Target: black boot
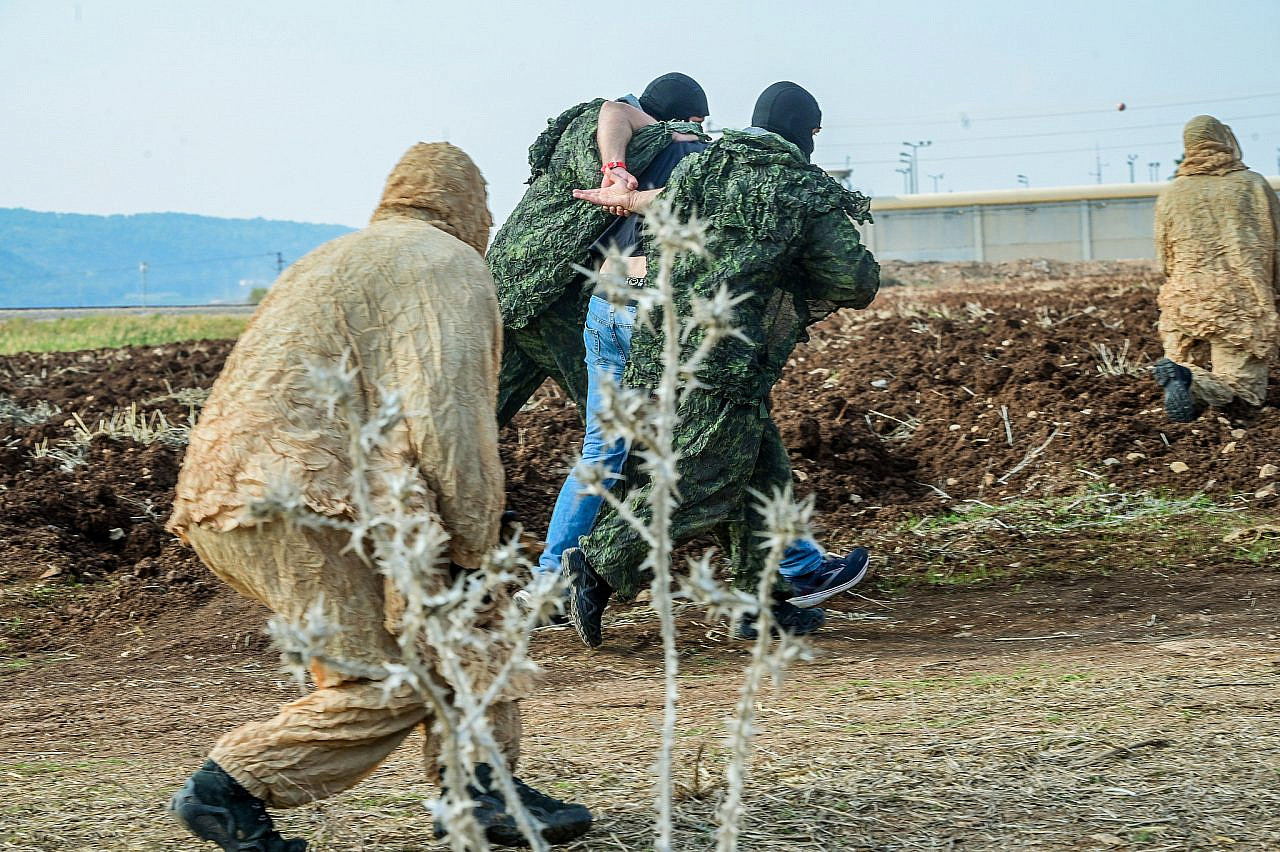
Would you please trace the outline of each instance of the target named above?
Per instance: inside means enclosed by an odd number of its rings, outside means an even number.
[[[275,829],[263,802],[251,794],[212,760],[208,760],[169,801],[168,810],[187,830],[197,837],[219,844],[224,852],[305,852],[307,845],[302,839],[285,840]]]
[[[813,633],[825,623],[825,612],[818,607],[806,608],[799,608],[785,601],[774,602],[771,608],[773,617],[772,634],[777,637],[779,629],[797,636]],[[743,615],[737,627],[737,638],[751,640],[757,639],[756,615],[752,613]]]
[[[565,843],[585,834],[592,826],[592,815],[586,807],[580,804],[569,804],[546,795],[529,786],[517,778],[513,778],[521,802],[531,817],[543,826],[541,832],[544,840],[551,844]],[[480,786],[468,785],[467,791],[475,803],[473,814],[491,844],[503,846],[524,847],[530,844],[520,831],[514,818],[507,810],[505,801],[492,776],[492,769],[486,764],[476,764],[476,775]],[[447,832],[440,822],[436,821],[433,827],[437,838],[443,838]]]
[[[1161,358],[1154,364],[1154,377],[1164,390],[1164,407],[1169,418],[1176,422],[1192,422],[1201,414],[1203,409],[1197,406],[1190,392],[1192,379],[1191,371],[1186,367],[1176,363],[1167,358]]]

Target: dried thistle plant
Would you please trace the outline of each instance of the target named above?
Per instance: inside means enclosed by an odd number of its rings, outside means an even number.
[[[661,199],[646,212],[646,230],[658,252],[657,273],[651,275],[652,286],[638,291],[619,276],[582,269],[601,294],[614,304],[638,303],[637,322],[650,323],[655,308],[661,308],[662,374],[654,393],[621,387],[606,378],[602,382],[600,419],[607,440],[623,439],[639,457],[650,484],[647,523],[611,491],[604,470],[588,471],[582,479],[586,492],[600,497],[637,531],[650,547],[642,568],[651,572],[650,603],[658,618],[663,645],[664,697],[661,737],[655,762],[656,815],[654,849],[664,852],[673,849],[673,759],[678,708],[678,659],[673,601],[677,594],[734,624],[744,617],[757,618],[758,634],[735,715],[730,721],[726,796],[718,814],[718,849],[736,850],[743,810],[742,798],[752,741],[756,700],[766,675],[778,680],[786,666],[801,653],[801,642],[785,637],[776,644],[772,636],[772,590],[783,551],[792,542],[808,535],[808,508],[796,508],[789,489],[761,500],[760,510],[767,523],[768,534],[762,544],[769,552],[755,596],[725,586],[715,575],[713,552],[689,562],[688,578],[673,579],[671,521],[679,503],[679,456],[672,445],[682,399],[697,386],[697,372],[716,345],[728,338],[744,336],[734,321],[735,307],[750,294],[733,294],[724,286],[710,297],[693,296],[689,318],[682,323],[671,280],[676,257],[686,253],[705,257],[706,224],[695,217],[685,221]],[[695,338],[698,345],[682,359],[682,347]],[[604,270],[622,266],[608,261],[621,255],[607,255]]]
[[[396,628],[400,659],[373,666],[326,655],[326,641],[339,627],[327,622],[323,600],[313,601],[300,624],[275,617],[267,629],[281,653],[283,668],[302,684],[311,664],[378,683],[388,699],[410,689],[432,708],[445,782],[442,795],[424,803],[446,830],[448,846],[458,852],[490,848],[474,816],[468,786],[477,783],[475,764],[486,762],[514,820],[534,850],[546,849],[537,824],[522,806],[515,784],[486,714],[506,688],[536,669],[528,654],[529,639],[539,617],[555,608],[560,589],[545,583],[529,585],[534,608],[527,614],[504,593],[518,583],[517,570],[530,567],[519,551],[518,536],[495,547],[480,570],[452,574],[445,555],[448,535],[433,514],[423,510],[423,490],[412,469],[387,466],[385,454],[373,460],[405,414],[397,393],[383,391],[378,405],[365,417],[357,404],[356,372],[345,359],[337,365],[312,365],[306,374],[311,396],[347,429],[350,516],[322,516],[307,508],[295,483],[271,482],[264,496],[249,507],[249,518],[341,530],[349,536],[349,548],[390,580],[404,607]],[[477,682],[477,660],[500,660],[484,683]]]

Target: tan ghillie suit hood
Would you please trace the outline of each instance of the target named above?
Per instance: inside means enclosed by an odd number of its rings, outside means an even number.
[[[369,477],[376,490],[384,474],[409,470],[422,488],[421,509],[436,512],[450,536],[450,559],[473,568],[496,541],[504,497],[494,412],[502,328],[493,282],[482,255],[490,223],[482,175],[465,153],[449,144],[415,144],[394,168],[370,226],[328,242],[293,264],[276,281],[232,351],[191,434],[168,528],[180,536],[193,524],[221,532],[256,523],[247,510],[280,483],[296,487],[311,512],[352,518],[351,460],[347,425],[328,413],[308,378],[310,364],[354,369],[356,420],[368,423],[383,389],[399,393],[404,417],[374,452]]]
[[[1177,171],[1177,176],[1192,175],[1222,175],[1247,168],[1240,160],[1241,153],[1238,141],[1229,126],[1223,124],[1212,116],[1202,115],[1193,118],[1186,125],[1183,132],[1184,158]]]
[[[1157,253],[1168,279],[1159,294],[1160,330],[1208,341],[1223,340],[1264,359],[1273,356],[1280,333],[1276,301],[1280,264],[1280,200],[1264,178],[1241,163],[1238,142],[1229,127],[1210,116],[1196,116],[1184,128],[1185,157],[1173,182],[1161,191],[1157,204],[1155,230]]]
[[[371,224],[395,215],[420,219],[458,238],[483,254],[486,248],[492,220],[487,207],[486,184],[479,170],[465,152],[447,143],[418,143],[409,149],[389,175],[382,197],[371,219]]]

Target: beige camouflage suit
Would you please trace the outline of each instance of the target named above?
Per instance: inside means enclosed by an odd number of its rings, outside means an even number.
[[[1200,404],[1222,407],[1236,398],[1256,407],[1266,402],[1269,366],[1279,339],[1276,298],[1280,260],[1280,201],[1262,176],[1242,164],[1238,144],[1231,129],[1210,116],[1196,116],[1184,128],[1185,155],[1173,182],[1161,192],[1157,202],[1155,232],[1158,255],[1167,278],[1158,295],[1160,333],[1167,358],[1192,370],[1191,395]]]
[[[465,153],[447,144],[419,144],[394,169],[369,227],[329,242],[297,262],[276,282],[229,357],[197,424],[181,471],[170,529],[191,544],[209,568],[236,590],[295,622],[320,598],[328,621],[341,628],[323,648],[327,657],[373,666],[399,658],[394,631],[398,602],[380,573],[349,551],[343,531],[306,529],[275,521],[253,526],[245,510],[275,482],[295,484],[309,509],[326,516],[351,517],[347,432],[305,388],[308,363],[354,367],[361,407],[376,406],[380,389],[399,391],[406,415],[373,460],[374,470],[412,470],[425,492],[421,510],[435,512],[450,536],[447,555],[455,564],[473,569],[496,542],[504,496],[494,411],[501,346],[501,321],[492,280],[482,257],[490,225],[483,177]],[[273,718],[244,725],[220,738],[209,756],[251,793],[274,807],[294,806],[347,789],[372,771],[415,727],[432,723],[425,700],[407,688],[387,696],[380,685],[314,664],[311,670],[317,689],[280,709]],[[495,706],[492,722],[512,764],[518,753],[520,715],[513,695]],[[425,758],[431,778],[436,774],[431,746]]]

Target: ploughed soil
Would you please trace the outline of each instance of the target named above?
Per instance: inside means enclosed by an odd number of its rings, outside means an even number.
[[[1262,512],[1276,513],[1275,466],[1280,463],[1280,385],[1273,383],[1268,407],[1209,412],[1191,425],[1166,420],[1159,389],[1144,368],[1160,354],[1155,341],[1154,274],[1146,264],[1082,265],[1057,269],[1034,262],[1009,267],[974,266],[985,278],[965,277],[965,265],[945,265],[942,285],[886,287],[869,310],[840,312],[814,328],[811,341],[799,347],[772,399],[773,413],[791,453],[798,496],[813,495],[821,540],[838,550],[893,528],[914,515],[1092,490],[1128,493],[1151,491],[1238,501]],[[221,588],[164,529],[183,450],[180,428],[148,444],[126,436],[118,426],[75,446],[73,433],[96,430],[100,421],[157,418],[177,428],[191,420],[232,345],[228,340],[141,348],[0,357],[0,590],[0,618],[8,619],[7,643],[21,650],[53,647],[84,624],[130,624],[164,609],[202,602]],[[502,435],[509,501],[530,531],[541,534],[579,436],[578,414],[550,382]],[[898,559],[890,574],[909,576],[916,566]],[[905,267],[916,279],[929,276],[932,264]]]
[[[1169,423],[1147,366],[1160,354],[1154,326],[1156,277],[1147,265],[1035,265],[885,268],[906,285],[886,287],[870,310],[841,312],[815,327],[772,396],[772,411],[791,453],[798,496],[813,495],[820,538],[832,551],[868,543],[879,575],[874,585],[832,603],[815,663],[801,667],[764,727],[758,773],[770,781],[752,800],[751,848],[1276,848],[1277,822],[1276,653],[1280,388],[1262,410],[1211,411],[1192,424]],[[13,760],[0,762],[0,845],[16,849],[189,849],[155,804],[219,733],[289,696],[261,630],[265,611],[231,594],[163,529],[183,453],[182,433],[231,349],[230,341],[0,358],[0,672],[8,682],[0,738]],[[647,778],[662,652],[650,613],[642,604],[611,610],[607,646],[588,654],[569,630],[541,631],[535,647],[548,672],[546,687],[530,703],[527,773],[555,794],[587,801],[603,815],[593,848],[646,848]],[[688,848],[710,848],[712,762],[745,651],[728,640],[725,627],[686,609],[680,615],[688,719],[677,759],[691,777],[677,818]],[[400,752],[361,797],[306,810],[289,825],[323,850],[424,848],[416,766]],[[580,435],[577,413],[554,386],[545,385],[502,437],[509,503],[540,534]],[[93,789],[106,822],[74,817],[74,797],[26,798],[25,789]]]

